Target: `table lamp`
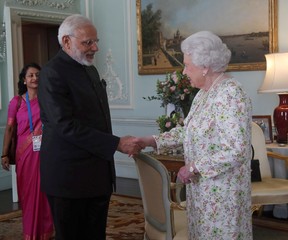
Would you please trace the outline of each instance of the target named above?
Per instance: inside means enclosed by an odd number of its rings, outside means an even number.
[[[266,61],[266,74],[262,85],[258,91],[260,93],[277,93],[279,97],[279,105],[274,110],[273,116],[274,124],[277,136],[277,143],[287,144],[288,124],[288,53],[274,53],[265,55]]]

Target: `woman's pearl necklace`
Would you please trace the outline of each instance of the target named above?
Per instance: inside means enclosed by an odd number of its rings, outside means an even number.
[[[199,105],[207,101],[208,96],[211,90],[222,78],[224,75],[224,73],[220,73],[222,74],[219,74],[217,78],[213,81],[209,89],[205,92],[204,91],[201,97],[198,101],[198,104],[196,108],[194,109],[197,110],[199,106]]]

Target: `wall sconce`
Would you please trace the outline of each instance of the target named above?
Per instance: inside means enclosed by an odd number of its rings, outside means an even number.
[[[265,55],[266,61],[266,74],[262,85],[258,91],[260,93],[277,93],[279,97],[279,105],[274,109],[273,118],[277,136],[277,142],[287,144],[288,124],[288,53],[274,53]]]
[[[4,62],[6,58],[6,37],[5,24],[3,21],[2,26],[2,30],[0,36],[0,62]]]

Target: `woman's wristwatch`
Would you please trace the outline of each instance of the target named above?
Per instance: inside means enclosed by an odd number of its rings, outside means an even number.
[[[189,172],[193,174],[193,175],[197,175],[199,173],[192,165],[192,163],[189,169]]]

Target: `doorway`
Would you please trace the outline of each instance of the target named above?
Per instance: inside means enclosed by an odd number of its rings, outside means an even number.
[[[22,30],[23,52],[23,60],[25,65],[29,63],[34,62],[42,66],[46,64],[59,50],[60,46],[58,42],[58,37],[57,39],[59,25],[42,23],[38,23],[26,21],[22,21]]]
[[[58,30],[56,30],[67,16],[72,15],[66,13],[57,11],[53,12],[47,12],[29,8],[29,9],[20,8],[20,9],[8,6],[4,6],[4,18],[6,29],[6,39],[10,40],[6,42],[7,56],[7,78],[9,79],[8,84],[8,99],[10,99],[17,94],[17,88],[19,72],[27,62],[35,61],[40,65],[45,64],[59,48],[57,38],[57,34]],[[25,29],[23,37],[22,25]],[[23,44],[26,44],[25,49],[24,51]],[[23,38],[27,40],[23,43]],[[24,63],[24,53],[26,58]]]

